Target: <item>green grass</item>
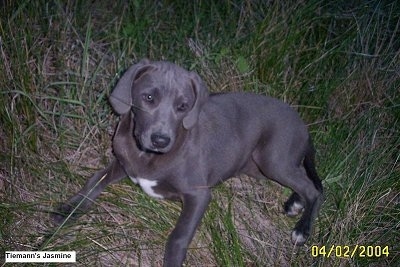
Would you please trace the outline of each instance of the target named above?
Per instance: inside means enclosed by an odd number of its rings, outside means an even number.
[[[294,248],[290,242],[290,231],[297,220],[282,215],[282,204],[291,192],[269,181],[255,181],[245,177],[236,178],[214,189],[214,198],[188,252],[187,266],[399,266],[400,176],[399,158],[400,138],[400,4],[396,1],[253,1],[71,1],[3,1],[0,12],[0,252],[8,250],[76,250],[79,266],[157,266],[161,264],[165,241],[179,214],[181,204],[151,199],[129,181],[110,186],[96,202],[92,210],[72,225],[56,229],[48,216],[55,206],[76,192],[95,171],[105,166],[111,157],[111,138],[117,119],[106,100],[120,75],[129,65],[144,57],[156,60],[166,59],[198,72],[208,84],[210,91],[248,91],[271,95],[293,105],[309,125],[317,151],[317,166],[325,188],[325,200],[312,237],[303,248]],[[389,246],[389,257],[312,257],[311,252],[313,245],[320,246]]]

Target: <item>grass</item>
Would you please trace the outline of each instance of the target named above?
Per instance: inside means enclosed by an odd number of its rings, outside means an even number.
[[[171,230],[180,210],[180,203],[162,202],[151,199],[129,181],[110,186],[95,203],[95,207],[73,225],[55,229],[48,215],[56,205],[76,192],[94,171],[106,165],[112,155],[110,147],[112,135],[117,119],[108,105],[107,98],[122,71],[142,57],[170,60],[199,73],[212,91],[249,91],[275,96],[294,106],[309,124],[317,152],[318,170],[323,180],[326,199],[315,226],[314,234],[304,247],[294,248],[290,243],[290,230],[297,221],[282,215],[282,204],[291,192],[269,181],[254,181],[246,177],[237,177],[213,190],[214,199],[189,249],[186,266],[400,266],[399,252],[400,190],[399,176],[400,119],[400,4],[395,1],[302,1],[140,1],[68,1],[4,1],[0,7],[0,198],[0,250],[76,250],[79,266],[161,266],[165,238]],[[312,256],[312,245],[321,247],[362,245],[388,247],[389,257],[336,257]]]

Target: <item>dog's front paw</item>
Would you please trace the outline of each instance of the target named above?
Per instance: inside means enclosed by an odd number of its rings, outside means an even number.
[[[68,204],[60,204],[57,209],[51,213],[51,216],[53,220],[57,225],[60,225],[67,222],[65,221],[68,220],[68,222],[71,222],[75,220],[75,219],[80,216],[75,212],[74,211],[74,207],[73,207]]]

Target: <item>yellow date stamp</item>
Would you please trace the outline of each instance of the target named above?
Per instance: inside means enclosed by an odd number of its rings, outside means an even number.
[[[366,257],[389,257],[389,246],[371,245],[355,245],[351,246],[345,245],[332,245],[328,246],[324,245],[320,246],[314,245],[311,248],[311,253],[312,257],[339,257],[343,258]]]

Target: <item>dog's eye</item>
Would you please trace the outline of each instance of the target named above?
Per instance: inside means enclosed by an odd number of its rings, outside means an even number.
[[[178,103],[177,110],[179,112],[183,112],[187,110],[188,106],[188,104],[186,103],[180,103],[179,105]]]
[[[147,102],[152,103],[154,102],[154,96],[151,94],[143,94],[142,96],[143,100]]]

